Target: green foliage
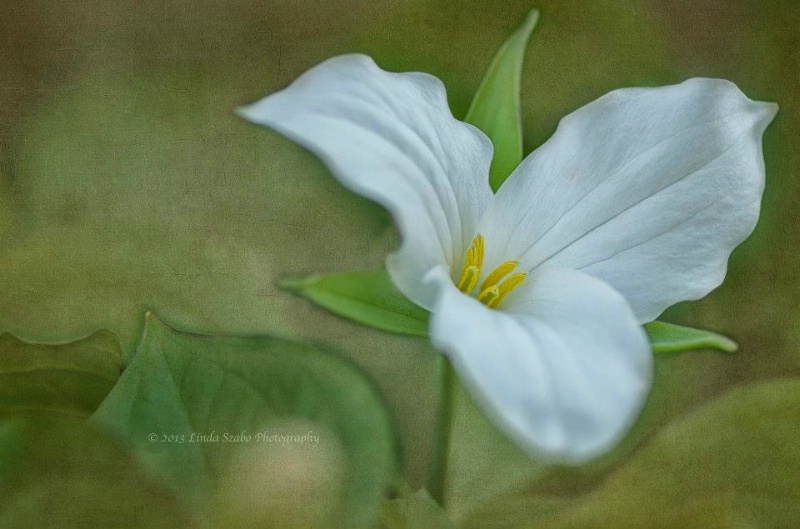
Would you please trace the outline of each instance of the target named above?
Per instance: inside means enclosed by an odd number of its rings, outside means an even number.
[[[231,511],[242,525],[256,523],[288,527],[298,526],[355,528],[368,526],[376,517],[383,494],[396,473],[396,443],[391,422],[376,391],[358,371],[330,355],[304,345],[271,337],[221,338],[196,335],[173,330],[148,313],[144,336],[133,360],[93,418],[93,422],[104,427],[123,440],[150,472],[198,507],[214,501],[224,507],[239,506]]]
[[[288,291],[301,295],[336,314],[371,327],[391,332],[416,336],[427,336],[428,321],[429,313],[411,302],[396,288],[385,271],[371,271],[369,272],[346,272],[321,276],[317,275],[303,279],[283,281],[279,285]]]
[[[659,321],[654,321],[644,325],[655,353],[673,353],[706,348],[716,349],[721,351],[730,353],[736,351],[737,344],[725,336],[705,330],[692,328]]]
[[[191,519],[168,490],[149,479],[128,453],[109,437],[78,419],[51,416],[50,420],[38,419],[0,423],[0,463],[4,455],[14,452],[13,465],[0,465],[0,527],[7,529],[28,529],[34,527],[57,527],[61,529],[116,528],[129,529],[185,529],[194,527]]]
[[[575,478],[567,489],[559,489],[570,482],[562,480],[560,485],[542,483],[529,485],[531,490],[499,498],[471,514],[465,525],[469,528],[582,529],[587,527],[625,529],[646,527],[652,529],[736,529],[746,527],[791,527],[800,517],[800,475],[793,470],[800,467],[800,450],[796,441],[800,433],[800,379],[788,379],[736,388],[682,419],[669,425],[605,479],[585,482]]]
[[[0,420],[0,488],[8,486],[9,477],[18,468],[20,456],[21,419],[12,419]]]
[[[396,498],[386,500],[384,503],[381,529],[455,529],[455,525],[450,520],[445,513],[436,503],[425,489],[421,489],[414,493],[409,492]]]
[[[122,367],[121,350],[118,338],[112,332],[100,331],[81,340],[61,345],[51,345],[28,343],[8,334],[0,334],[0,417],[17,414],[52,413],[87,416],[94,412],[118,380]]]
[[[522,134],[520,102],[520,90],[523,59],[529,38],[539,18],[539,12],[534,9],[528,15],[523,25],[509,37],[494,57],[465,117],[465,121],[474,125],[484,132],[493,142],[494,152],[490,170],[489,182],[494,192],[498,189],[522,159]]]

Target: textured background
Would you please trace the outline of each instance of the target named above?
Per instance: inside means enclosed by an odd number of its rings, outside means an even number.
[[[391,406],[403,445],[407,475],[414,485],[424,484],[435,402],[433,356],[425,341],[386,335],[348,323],[274,288],[275,279],[318,272],[377,268],[398,239],[387,213],[339,187],[312,156],[274,133],[246,124],[232,110],[282,87],[304,71],[331,55],[354,51],[369,52],[384,69],[428,71],[445,81],[454,115],[462,117],[493,53],[533,5],[526,1],[357,0],[189,1],[137,0],[65,2],[34,0],[0,5],[0,328],[30,340],[67,341],[104,327],[118,332],[128,352],[132,351],[148,308],[178,326],[208,333],[274,333],[324,343],[350,357],[372,374]],[[791,0],[553,1],[534,4],[543,13],[526,57],[522,90],[526,153],[550,136],[561,116],[615,87],[669,84],[694,76],[730,78],[751,98],[778,102],[782,109],[764,137],[768,182],[761,221],[754,235],[734,253],[726,284],[705,299],[669,310],[669,320],[726,332],[742,345],[735,357],[702,351],[659,360],[657,385],[642,420],[618,452],[580,471],[547,471],[511,447],[464,398],[459,409],[451,504],[457,518],[494,494],[530,490],[576,492],[611,471],[665,427],[733,386],[800,375],[800,258],[797,254],[800,153],[800,8]],[[767,454],[774,447],[753,446]]]

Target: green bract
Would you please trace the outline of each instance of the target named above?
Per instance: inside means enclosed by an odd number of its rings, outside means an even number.
[[[429,313],[411,302],[401,294],[384,271],[370,271],[368,272],[348,272],[283,281],[280,285],[284,289],[302,296],[339,315],[381,330],[415,336],[427,336],[428,319]]]
[[[474,125],[483,131],[492,141],[494,149],[489,179],[492,189],[496,191],[522,160],[522,142],[520,98],[522,63],[529,38],[539,18],[539,12],[533,9],[521,27],[507,39],[495,56],[474,98],[464,121]]]
[[[726,352],[735,352],[738,344],[725,336],[705,330],[676,325],[664,322],[655,321],[649,323],[644,326],[653,347],[654,352],[661,353],[673,353],[696,349],[710,348]]]

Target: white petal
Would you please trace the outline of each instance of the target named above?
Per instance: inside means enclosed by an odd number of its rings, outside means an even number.
[[[625,300],[604,282],[580,272],[541,266],[504,301],[500,310],[490,309],[458,291],[441,270],[432,282],[438,286],[439,295],[431,321],[431,335],[435,344],[448,354],[458,374],[493,419],[525,448],[567,461],[581,462],[608,450],[621,438],[640,411],[652,381],[652,354],[646,337]]]
[[[760,136],[777,111],[777,105],[751,101],[731,82],[709,79],[692,79],[678,85],[649,89],[616,90],[563,118],[554,136],[527,158],[501,188],[480,227],[494,260],[518,258],[529,269],[544,263],[582,270],[606,281],[625,296],[642,322],[650,321],[675,302],[703,297],[723,281],[730,252],[751,233],[757,222],[764,183],[764,166]]]
[[[475,233],[477,222],[492,194],[488,184],[488,172],[492,154],[491,142],[475,128],[453,118],[448,106],[444,87],[436,77],[420,73],[392,73],[380,70],[370,58],[362,55],[347,55],[331,59],[308,71],[287,88],[241,110],[241,115],[252,122],[273,128],[314,152],[341,183],[353,191],[379,203],[392,213],[403,238],[402,247],[387,259],[387,266],[395,282],[405,295],[426,308],[432,304],[432,292],[421,285],[422,276],[433,267],[442,264],[449,266],[460,260]]]

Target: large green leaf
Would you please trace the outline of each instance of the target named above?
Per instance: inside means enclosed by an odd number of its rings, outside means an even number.
[[[692,328],[659,321],[654,321],[644,325],[655,353],[673,353],[706,348],[716,349],[726,352],[735,352],[738,344],[725,336],[705,330]]]
[[[522,159],[522,137],[520,101],[520,92],[522,65],[526,47],[530,36],[539,18],[539,12],[535,9],[530,12],[522,25],[508,38],[494,57],[465,117],[465,121],[474,125],[484,132],[492,141],[494,148],[494,154],[490,170],[489,182],[494,192],[498,189]]]
[[[617,470],[603,479],[581,483],[580,478],[543,485],[531,484],[531,491],[498,498],[468,516],[466,527],[482,528],[572,529],[597,528],[632,529],[646,527],[652,529],[735,529],[747,527],[792,527],[800,518],[800,444],[800,378],[755,384],[734,389],[681,420],[669,425]]]
[[[57,527],[61,529],[116,528],[123,529],[191,528],[192,521],[187,511],[178,505],[172,493],[149,479],[134,459],[111,438],[89,426],[85,421],[62,417],[0,423],[0,463],[6,453],[13,453],[13,465],[0,465],[0,527],[7,529],[28,529],[34,527]]]
[[[297,523],[318,527],[364,527],[373,521],[380,507],[382,494],[396,473],[396,443],[390,419],[376,391],[361,373],[336,357],[301,344],[267,336],[247,338],[207,337],[173,330],[148,313],[143,340],[119,382],[92,419],[124,440],[151,472],[198,505],[221,493],[220,505],[244,501],[234,512],[250,512],[262,524],[261,512],[271,524],[290,527]],[[263,505],[273,505],[277,511],[262,512]],[[243,515],[242,525],[256,522]]]
[[[90,336],[74,342],[58,345],[28,343],[8,334],[0,334],[0,416],[11,414],[49,412],[87,416],[94,412],[119,378],[122,367],[120,343],[116,335],[108,331],[99,331]]]
[[[300,295],[339,315],[366,325],[387,331],[416,336],[427,336],[429,313],[411,302],[396,288],[385,271],[371,271],[367,272],[346,272],[321,276],[317,275],[302,279],[285,281],[280,284],[283,288]]]

